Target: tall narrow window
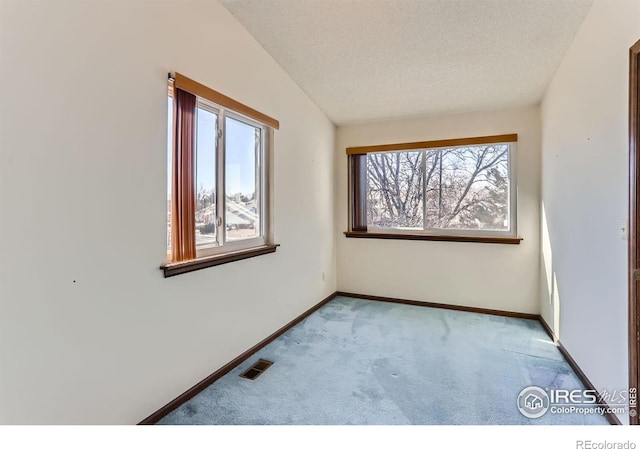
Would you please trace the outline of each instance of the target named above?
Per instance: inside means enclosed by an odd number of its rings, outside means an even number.
[[[407,143],[368,147],[348,147],[351,178],[350,210],[351,228],[347,234],[354,237],[377,236],[399,237],[410,235],[414,237],[455,236],[470,237],[506,237],[512,243],[517,240],[516,215],[516,185],[514,164],[516,134],[444,141]]]
[[[217,189],[216,183],[217,131],[218,114],[216,110],[203,104],[199,104],[197,111],[196,166],[196,207],[195,214],[196,248],[201,249],[218,246],[217,229],[216,193]]]
[[[168,198],[167,226],[169,261],[163,266],[166,276],[177,274],[275,251],[276,245],[268,241],[268,207],[269,177],[266,170],[272,133],[280,125],[277,121],[177,73],[169,91],[168,124]]]

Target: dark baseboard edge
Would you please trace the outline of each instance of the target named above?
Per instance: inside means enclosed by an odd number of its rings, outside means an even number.
[[[465,306],[439,303],[412,300],[386,297],[369,295],[338,291],[335,296],[342,296],[376,301],[387,302],[410,305],[446,309],[460,311],[479,313],[507,317],[534,320],[539,320],[539,315],[526,313],[499,310]]]
[[[598,391],[588,378],[584,372],[559,340],[548,324],[546,322],[542,316],[539,316],[539,320],[541,324],[550,337],[552,339],[567,362],[578,376],[587,389],[591,390]],[[616,414],[612,413],[606,413],[605,416],[611,425],[623,425]],[[605,400],[603,400],[598,394],[598,404],[606,408],[610,407]]]
[[[540,322],[540,323],[550,338],[557,346],[558,343],[558,339],[554,332],[553,331],[547,323],[542,317],[541,314],[538,318]]]
[[[308,317],[313,313],[337,296],[336,291],[288,323],[284,326],[261,341],[213,373],[167,404],[138,423],[138,425],[151,425],[156,423],[169,413],[201,392],[264,347],[296,325]]]

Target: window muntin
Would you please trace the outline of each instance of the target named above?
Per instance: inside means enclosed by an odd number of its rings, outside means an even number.
[[[365,189],[358,189],[355,185],[358,181],[352,179],[352,188],[364,197],[352,200],[351,213],[355,212],[353,203],[363,200],[366,211],[366,231],[374,233],[402,233],[444,235],[490,236],[495,235],[516,236],[516,200],[514,159],[515,142],[498,143],[456,146],[399,151],[370,152],[352,156],[366,158],[366,168],[358,173],[352,170],[352,176],[365,176]]]

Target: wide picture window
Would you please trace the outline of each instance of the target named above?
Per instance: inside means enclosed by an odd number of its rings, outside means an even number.
[[[168,164],[167,239],[168,261],[163,267],[167,276],[276,251],[276,245],[269,241],[269,158],[273,137],[273,130],[279,127],[278,121],[177,73],[170,77],[168,105],[168,143],[167,148]]]
[[[516,224],[516,200],[515,157],[517,134],[448,140],[347,148],[350,170],[350,230],[346,233],[348,237],[473,241],[492,243],[519,243]]]

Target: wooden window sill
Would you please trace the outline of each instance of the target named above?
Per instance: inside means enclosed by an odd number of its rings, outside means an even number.
[[[515,237],[501,237],[479,236],[438,235],[425,234],[393,233],[380,233],[372,232],[348,231],[344,233],[346,237],[351,238],[389,239],[406,240],[421,240],[440,241],[463,242],[481,243],[504,244],[520,244],[523,238]]]
[[[169,263],[159,267],[163,270],[165,278],[219,265],[250,258],[270,253],[274,253],[279,245],[277,244],[269,244],[253,248],[235,251],[201,258],[184,262]]]

